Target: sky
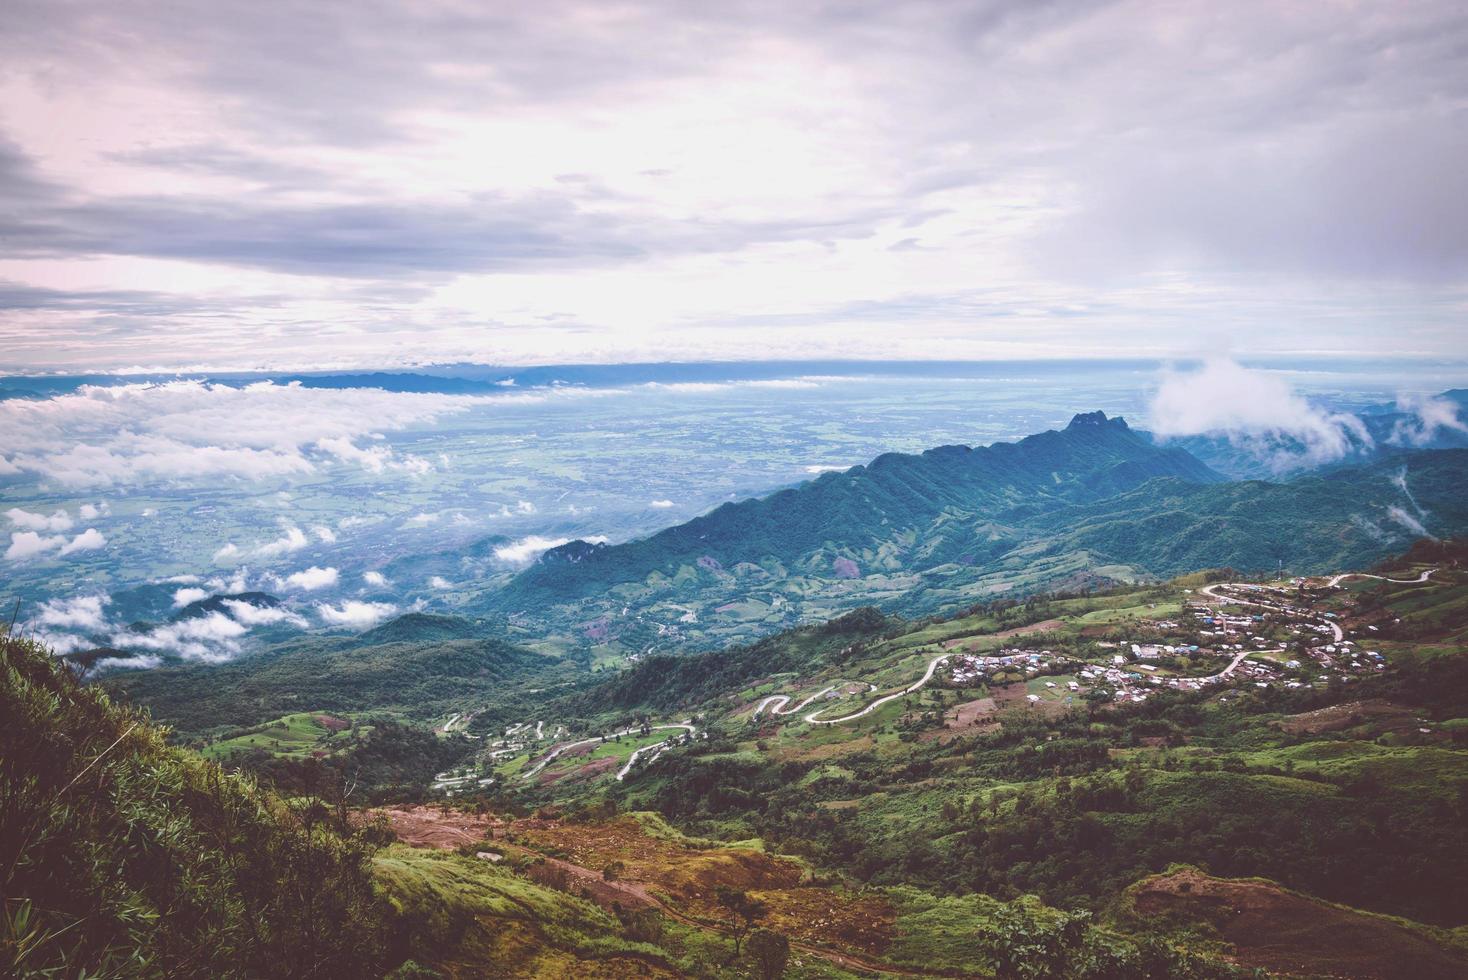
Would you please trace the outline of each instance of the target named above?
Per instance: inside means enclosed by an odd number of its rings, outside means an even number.
[[[1461,356],[1468,333],[1468,9],[1458,2],[1190,2],[797,2],[319,0],[310,4],[225,0],[196,5],[128,0],[8,0],[0,47],[0,349],[6,371],[361,368],[452,361],[506,364],[811,357],[946,358],[1249,355]]]

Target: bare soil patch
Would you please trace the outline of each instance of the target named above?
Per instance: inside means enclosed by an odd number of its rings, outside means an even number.
[[[1379,731],[1417,727],[1415,712],[1411,709],[1384,699],[1372,699],[1363,701],[1345,703],[1283,718],[1274,723],[1281,730],[1294,735],[1341,731],[1367,724]]]
[[[873,895],[860,895],[840,889],[807,887],[774,891],[760,891],[752,894],[768,904],[770,913],[763,925],[796,940],[824,944],[832,944],[879,956],[890,946],[895,913],[885,901]]]
[[[875,741],[869,734],[859,737],[813,745],[808,747],[801,747],[797,745],[782,745],[773,753],[773,757],[781,760],[800,761],[821,761],[835,758],[852,753],[865,751],[875,746]]]
[[[386,817],[392,829],[401,841],[412,846],[451,849],[486,839],[501,822],[493,816],[443,808],[418,805],[384,808],[368,811],[369,816],[379,815]]]
[[[1424,935],[1384,918],[1322,902],[1287,890],[1270,882],[1247,879],[1218,879],[1190,869],[1144,881],[1132,889],[1136,912],[1145,917],[1172,914],[1213,924],[1222,938],[1234,946],[1234,958],[1244,965],[1292,975],[1407,980],[1446,980],[1468,976],[1468,960],[1434,943]]]
[[[608,757],[589,762],[578,768],[554,770],[543,770],[535,779],[539,786],[548,786],[560,782],[574,783],[591,779],[606,773],[615,771],[619,766],[619,759]],[[564,753],[558,760],[565,757],[571,753]],[[588,752],[595,746],[587,746]]]

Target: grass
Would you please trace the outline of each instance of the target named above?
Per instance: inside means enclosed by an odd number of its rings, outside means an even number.
[[[395,845],[378,854],[373,861],[374,871],[393,909],[416,930],[414,947],[443,952],[442,964],[471,969],[491,966],[502,975],[587,975],[590,963],[625,958],[630,963],[650,959],[672,967],[668,953],[655,945],[627,941],[617,920],[590,902],[538,884],[493,863],[444,851],[430,851]],[[517,935],[527,941],[504,942]]]
[[[347,747],[371,730],[371,726],[357,724],[352,713],[330,715],[322,712],[301,712],[284,716],[213,743],[201,749],[201,754],[210,759],[221,759],[237,753],[262,750],[278,757],[301,759],[322,752],[330,753]],[[348,723],[349,727],[335,730],[332,721]]]

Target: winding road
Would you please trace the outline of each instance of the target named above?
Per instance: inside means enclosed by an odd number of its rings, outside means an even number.
[[[1401,584],[1416,584],[1425,583],[1428,579],[1437,569],[1430,568],[1425,570],[1415,579],[1398,579],[1366,573],[1343,573],[1335,576],[1328,581],[1327,588],[1335,588],[1343,579],[1353,577],[1368,578]]]
[[[639,748],[633,752],[623,767],[616,775],[616,780],[621,781],[630,772],[635,765],[639,756],[645,752],[652,751],[654,760],[669,744],[670,739],[661,742]],[[679,729],[686,730],[691,739],[696,733],[696,729],[690,722],[677,723],[652,727],[656,730],[669,729]]]
[[[1284,611],[1282,606],[1275,604],[1244,599],[1226,595],[1220,595],[1213,590],[1226,587],[1245,588],[1252,587],[1252,583],[1218,583],[1200,588],[1200,593],[1222,604],[1250,605],[1278,611]],[[1322,619],[1321,624],[1329,627],[1334,633],[1334,642],[1340,643],[1344,638],[1344,632],[1337,622],[1330,619]]]
[[[521,779],[528,779],[536,775],[564,752],[581,746],[600,743],[606,738],[615,738],[621,736],[638,734],[643,730],[640,726],[602,736],[598,736],[562,744],[554,748],[534,766],[521,774]],[[679,723],[649,726],[651,731],[677,729],[686,730],[691,736],[697,733],[690,720]],[[628,772],[639,754],[650,749],[665,746],[665,741],[636,750],[625,767],[616,775],[619,780]]]
[[[904,688],[875,700],[856,712],[836,718],[826,719],[818,717],[830,708],[820,708],[805,715],[803,720],[810,724],[837,724],[861,718],[886,703],[917,691],[930,682],[938,667],[953,654],[943,654],[933,659],[920,679]],[[769,696],[760,702],[751,716],[756,718],[767,711],[772,716],[796,714],[817,700],[834,691],[841,682],[837,681],[790,708],[791,697],[784,695]],[[877,689],[870,685],[873,692]]]

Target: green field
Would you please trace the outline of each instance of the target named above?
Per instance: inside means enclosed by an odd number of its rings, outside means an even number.
[[[372,730],[372,726],[359,724],[351,713],[333,715],[320,712],[301,712],[286,716],[211,743],[201,749],[201,754],[210,759],[223,759],[236,754],[254,751],[263,751],[277,757],[298,759],[336,752],[351,746]]]

